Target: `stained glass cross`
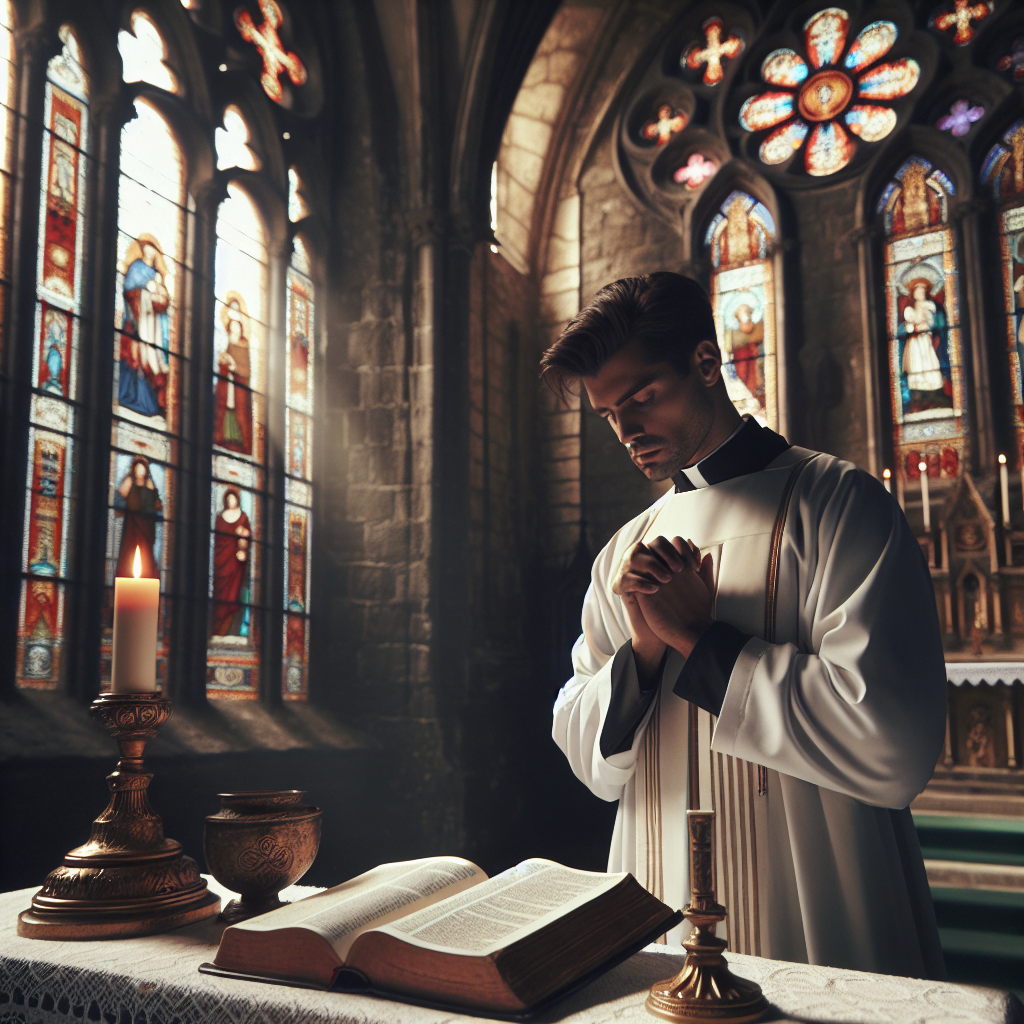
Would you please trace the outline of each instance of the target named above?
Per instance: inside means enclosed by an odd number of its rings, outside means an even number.
[[[955,28],[954,43],[959,46],[965,45],[973,39],[975,31],[971,23],[982,20],[992,12],[992,5],[986,2],[970,5],[967,0],[955,0],[953,10],[944,12],[935,16],[933,24],[938,31],[946,31],[951,28]]]
[[[261,83],[267,95],[273,100],[280,102],[283,95],[279,77],[286,72],[294,85],[301,86],[307,79],[306,69],[296,53],[285,50],[278,35],[278,29],[282,22],[281,10],[275,0],[259,0],[259,7],[264,19],[262,25],[257,27],[248,11],[240,10],[235,13],[235,24],[243,39],[254,44],[262,56],[264,68],[261,78]]]
[[[684,113],[674,110],[668,104],[664,104],[658,110],[657,119],[651,121],[644,125],[641,134],[645,139],[656,141],[656,145],[662,145],[668,142],[673,135],[683,130],[688,122],[688,118]]]
[[[962,137],[970,131],[971,125],[982,117],[985,113],[983,106],[971,106],[967,100],[961,99],[954,102],[948,115],[941,118],[935,124],[941,130],[949,130],[953,136]]]
[[[743,49],[743,42],[738,36],[730,35],[722,41],[723,21],[716,17],[705,22],[703,28],[705,35],[706,45],[702,48],[693,47],[686,56],[686,66],[693,71],[705,64],[703,80],[706,85],[712,86],[718,84],[724,76],[722,58],[735,58]]]

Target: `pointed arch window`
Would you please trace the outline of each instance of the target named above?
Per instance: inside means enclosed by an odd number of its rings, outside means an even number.
[[[86,157],[89,130],[88,79],[75,34],[65,25],[58,31],[63,50],[48,63],[44,97],[44,123],[41,180],[31,409],[30,414],[26,514],[23,547],[23,582],[19,622],[18,683],[38,687],[55,687],[61,677],[71,501],[71,483],[78,426],[76,420],[82,304],[83,249],[85,234]]]
[[[312,459],[313,453],[315,299],[308,252],[302,238],[296,237],[287,277],[288,348],[286,366],[286,475],[285,488],[284,645],[283,694],[286,699],[304,699],[308,691],[308,668],[313,485]]]
[[[289,190],[288,197],[288,215],[291,222],[296,223],[309,216],[309,210],[304,193],[303,183],[295,167],[290,167],[288,173]]]
[[[730,398],[741,413],[751,415],[763,424],[776,428],[778,424],[778,403],[774,277],[771,249],[777,234],[774,221],[765,205],[744,192],[734,191],[725,200],[711,221],[705,236],[705,245],[711,260],[711,297],[723,360],[723,371]]]
[[[949,225],[949,200],[956,194],[952,181],[939,169],[919,156],[910,157],[883,190],[876,209],[883,221],[885,238],[885,281],[888,358],[894,429],[894,458],[903,481],[920,479],[919,463],[925,460],[929,478],[956,479],[962,467],[969,433],[966,418],[966,382],[962,359],[959,284],[954,235]]]
[[[222,120],[223,126],[215,129],[215,145],[217,156],[217,168],[223,170],[235,168],[256,171],[260,169],[260,161],[249,145],[250,139],[250,132],[245,120],[236,106],[230,106],[225,109]]]
[[[142,11],[135,11],[131,19],[131,32],[123,30],[118,33],[118,49],[122,58],[123,80],[128,83],[145,82],[172,93],[179,92],[178,80],[167,63],[167,49],[165,41],[159,30],[150,17]]]
[[[261,608],[266,477],[265,434],[267,373],[266,324],[268,258],[262,220],[250,196],[233,182],[218,212],[215,269],[213,468],[210,562],[210,622],[207,658],[207,684],[210,695],[246,697],[258,696],[261,649]]]
[[[1024,119],[1011,125],[989,152],[983,164],[981,175],[982,181],[990,190],[997,208],[1003,300],[1009,363],[1019,464],[1024,464]]]
[[[160,579],[162,595],[158,650],[158,680],[166,678],[169,624],[173,611],[173,560],[181,437],[181,399],[184,376],[181,313],[187,267],[185,244],[187,215],[186,170],[180,146],[163,116],[143,98],[135,101],[135,118],[126,123],[121,134],[114,337],[113,423],[112,427],[106,560],[107,606],[103,644],[103,678],[109,680],[112,619],[111,607],[114,576],[131,576],[135,549],[140,548],[143,576]]]

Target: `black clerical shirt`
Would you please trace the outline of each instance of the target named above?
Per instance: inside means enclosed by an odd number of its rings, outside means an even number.
[[[673,693],[716,716],[720,713],[732,672],[740,653],[751,637],[726,622],[715,621],[700,638],[684,664],[673,687]],[[721,445],[693,467],[682,469],[672,477],[676,493],[712,486],[734,478],[763,470],[791,446],[784,438],[750,418],[745,418],[741,426]],[[639,683],[637,674],[624,671],[623,660],[632,657],[631,640],[616,652],[612,673],[613,691],[600,742],[602,756],[606,758],[631,749],[636,730],[647,712],[657,692],[668,657],[646,687]]]

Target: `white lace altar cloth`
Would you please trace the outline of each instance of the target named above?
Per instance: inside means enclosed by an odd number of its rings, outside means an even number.
[[[214,958],[222,926],[210,921],[154,936],[123,940],[64,942],[23,939],[16,935],[16,914],[28,907],[33,888],[0,895],[0,1022],[7,1024],[341,1024],[473,1024],[477,1019],[370,997],[224,979],[197,973],[199,964]],[[1013,996],[996,990],[824,968],[729,954],[733,971],[759,983],[773,1006],[764,1021],[837,1022],[856,1024],[1024,1024],[1024,1006]],[[570,1024],[654,1024],[643,1007],[651,983],[677,973],[685,952],[679,947],[652,945],[565,1001],[542,1019]],[[292,898],[318,890],[293,887]]]

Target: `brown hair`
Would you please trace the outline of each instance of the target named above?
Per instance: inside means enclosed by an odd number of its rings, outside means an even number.
[[[555,343],[541,357],[541,378],[562,398],[580,378],[595,375],[609,358],[635,339],[641,340],[649,363],[668,362],[682,376],[688,375],[690,356],[702,340],[718,341],[712,308],[704,289],[694,280],[672,272],[657,272],[649,275],[621,279],[605,286],[567,325]]]

